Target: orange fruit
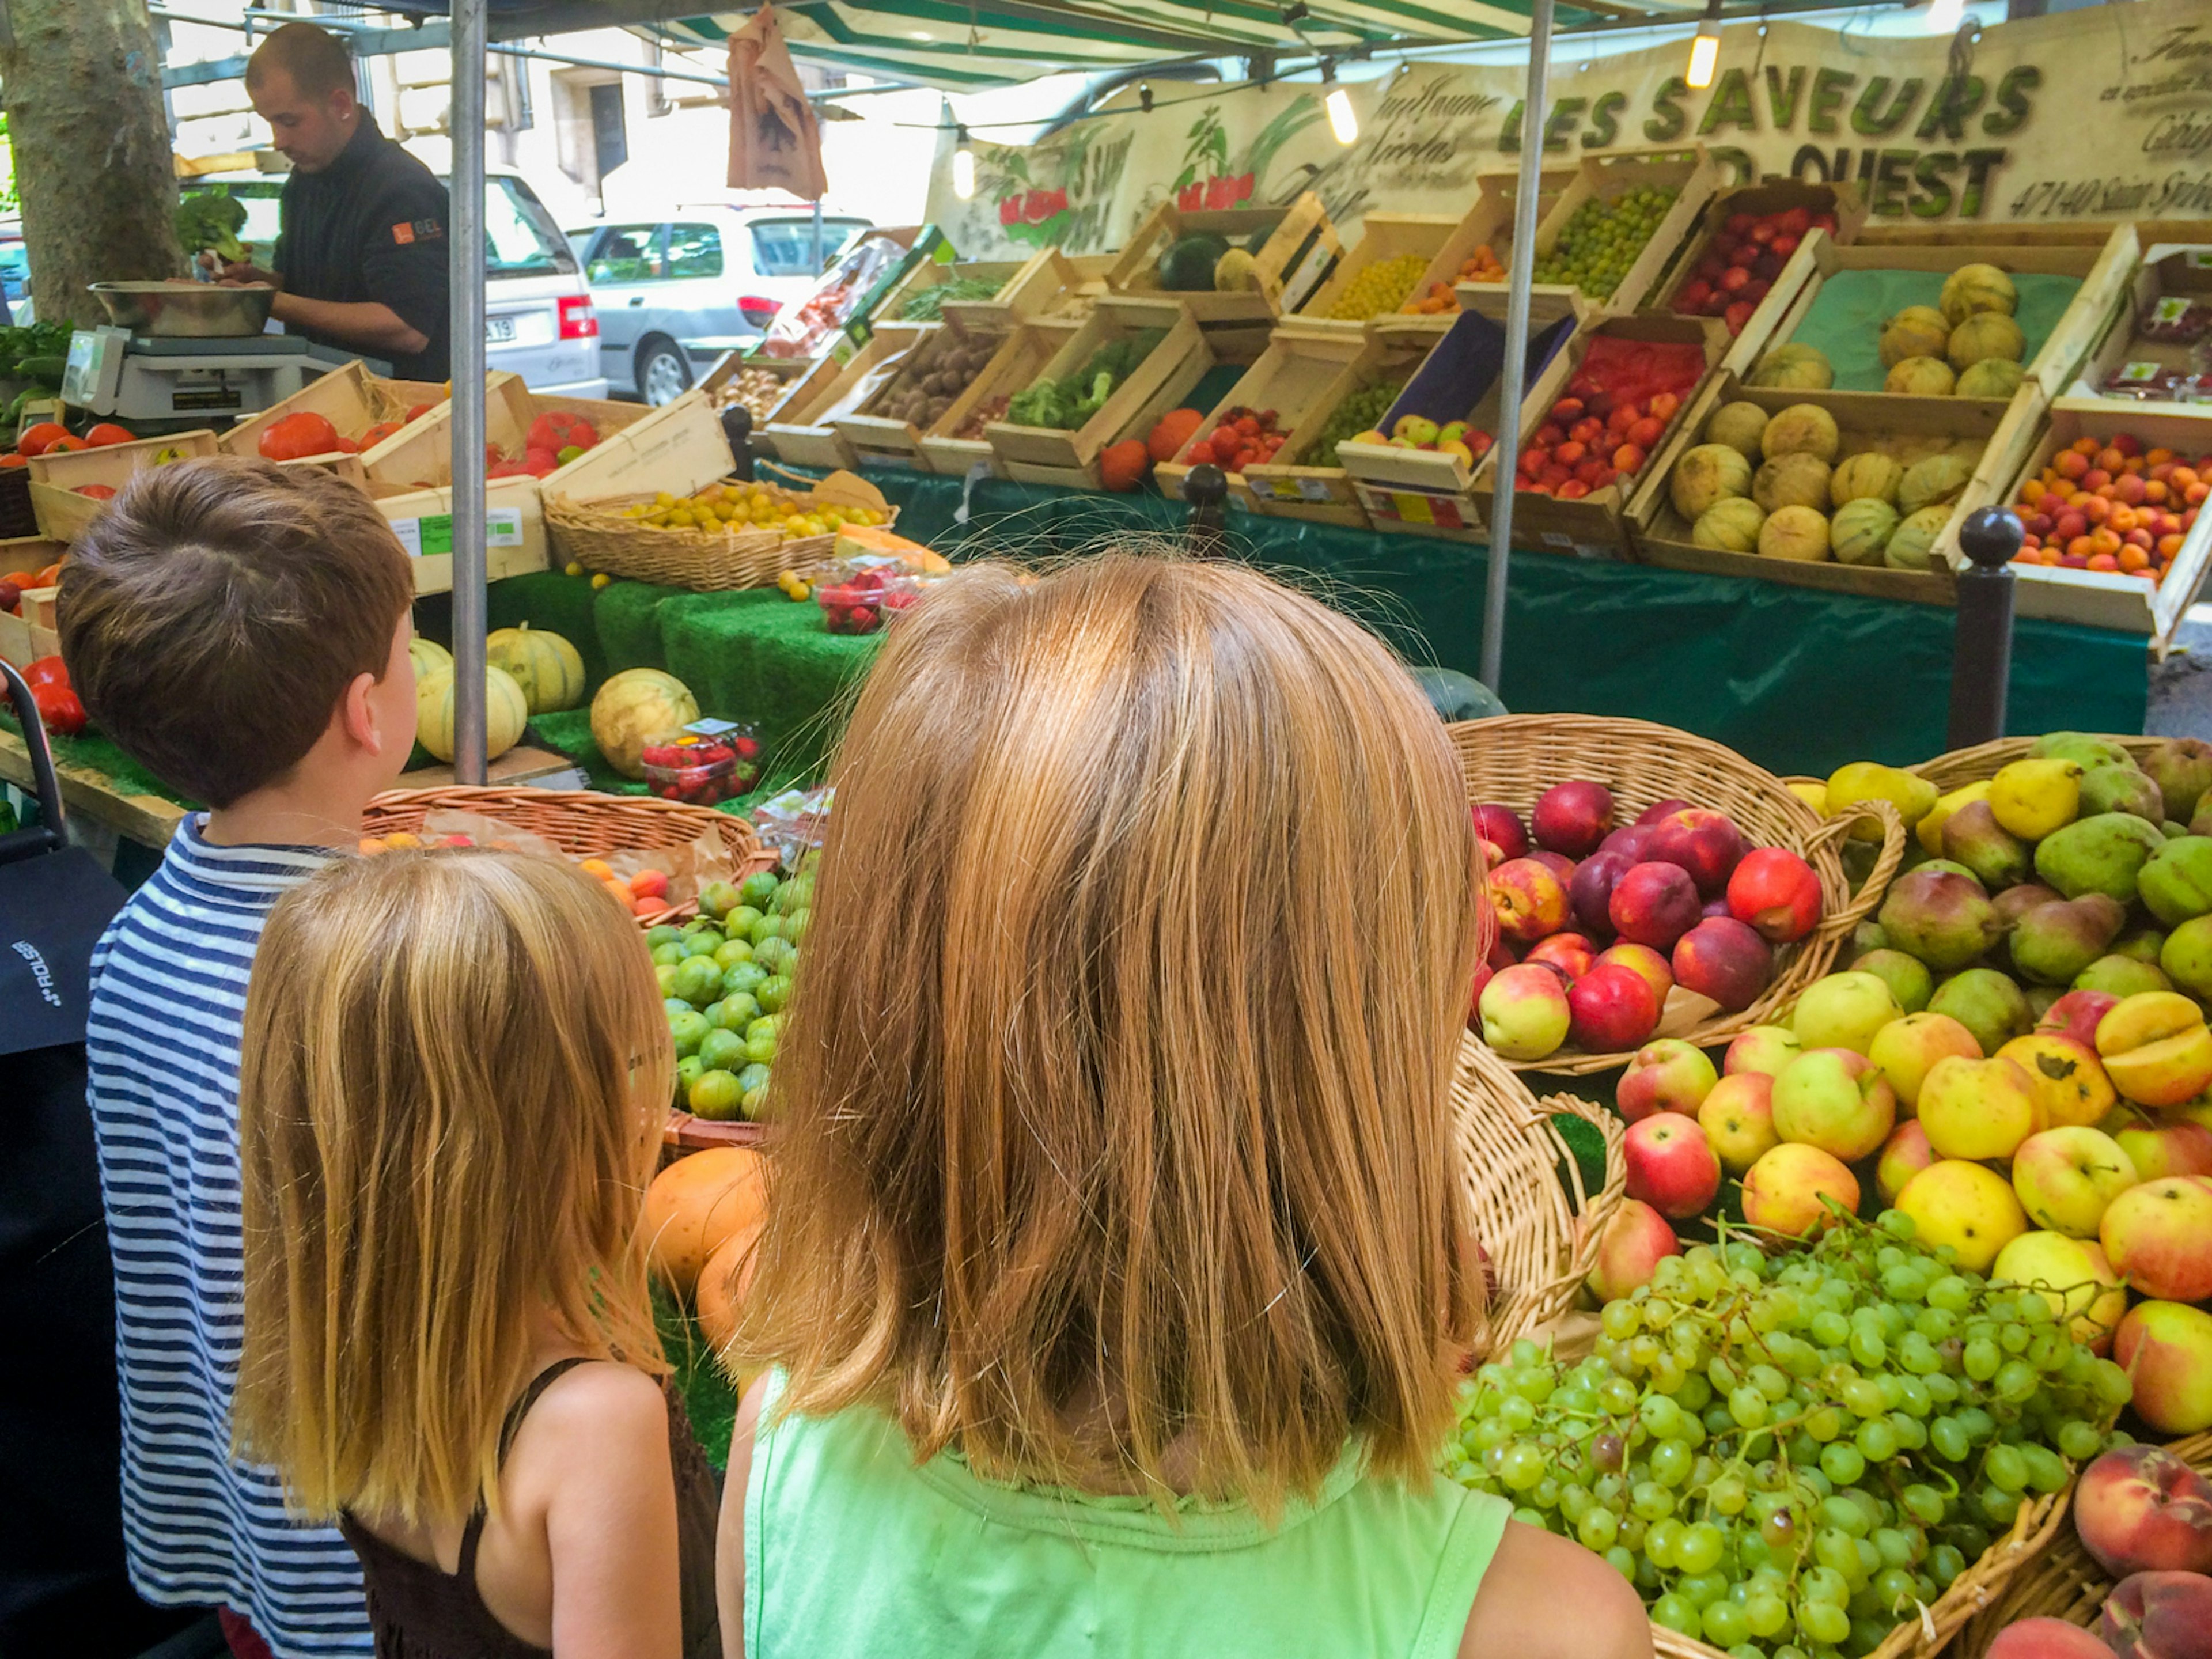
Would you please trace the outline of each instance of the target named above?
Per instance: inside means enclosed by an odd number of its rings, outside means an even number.
[[[631,898],[630,907],[634,915],[641,917],[657,915],[667,908],[665,897],[652,896],[640,896]]]
[[[32,584],[35,587],[51,587],[58,584],[62,569],[63,561],[56,561],[36,574]]]
[[[601,859],[588,858],[580,861],[579,867],[586,873],[603,880],[612,878],[613,872],[610,866]]]

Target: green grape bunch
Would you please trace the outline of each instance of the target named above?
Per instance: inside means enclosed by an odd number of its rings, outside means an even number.
[[[1449,1479],[1512,1501],[1516,1519],[1580,1540],[1635,1583],[1656,1623],[1743,1659],[1856,1659],[1929,1603],[2011,1526],[2025,1504],[2063,1488],[2075,1465],[2128,1439],[2112,1426],[2131,1389],[2124,1371],[2081,1344],[2044,1291],[1996,1286],[1956,1265],[1954,1251],[1916,1243],[1911,1218],[1893,1210],[1870,1224],[1844,1218],[1817,1243],[1770,1254],[1739,1238],[1662,1260],[1650,1284],[1604,1306],[1594,1352],[1575,1364],[1553,1359],[1524,1338],[1463,1383],[1461,1421],[1440,1464]]]
[[[1379,428],[1386,413],[1403,391],[1403,381],[1370,382],[1347,394],[1330,416],[1310,453],[1317,459],[1316,465],[1335,465],[1337,444],[1367,431]]]
[[[1605,300],[1613,295],[1669,211],[1679,191],[1672,188],[1638,185],[1609,200],[1594,196],[1583,201],[1571,215],[1551,251],[1534,260],[1533,280],[1538,283],[1571,284],[1594,297]]]

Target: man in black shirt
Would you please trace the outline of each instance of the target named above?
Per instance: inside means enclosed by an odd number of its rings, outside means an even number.
[[[282,228],[270,271],[235,264],[222,270],[222,281],[278,286],[271,313],[291,333],[391,362],[398,378],[436,381],[449,377],[448,191],[424,164],[385,136],[356,100],[352,63],[342,41],[310,23],[279,27],[252,55],[245,77],[248,96],[293,167],[281,198]]]

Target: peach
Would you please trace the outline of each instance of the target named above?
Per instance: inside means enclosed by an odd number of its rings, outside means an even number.
[[[2132,1407],[2143,1421],[2161,1434],[2174,1436],[2200,1432],[2212,1426],[2212,1316],[2178,1303],[2153,1300],[2137,1304],[2123,1319],[2113,1342],[2112,1357],[2129,1373],[2134,1388]]]
[[[1620,965],[1632,969],[1645,981],[1662,1006],[1674,985],[1668,958],[1648,946],[1629,941],[1616,944],[1599,954],[1593,966]]]
[[[1559,880],[1564,887],[1570,882],[1577,866],[1574,860],[1555,852],[1536,848],[1522,856],[1528,860],[1539,864],[1550,870]]]
[[[1681,1254],[1680,1243],[1665,1218],[1649,1205],[1635,1199],[1623,1199],[1601,1232],[1596,1258],[1587,1282],[1601,1302],[1619,1298],[1649,1283],[1660,1259]]]
[[[1742,1179],[1742,1207],[1747,1225],[1784,1237],[1802,1237],[1817,1228],[1824,1231],[1857,1209],[1860,1195],[1858,1182],[1848,1166],[1816,1147],[1784,1143],[1762,1154]]]
[[[1898,1123],[1881,1149],[1875,1172],[1876,1188],[1885,1204],[1893,1205],[1897,1197],[1911,1178],[1938,1160],[1928,1141],[1924,1128],[1913,1118]]]
[[[1551,868],[1530,857],[1514,858],[1489,872],[1486,887],[1503,936],[1517,942],[1528,943],[1564,929],[1567,922],[1568,905],[1565,886]]]
[[[2099,1620],[2098,1634],[2117,1659],[2212,1659],[2212,1579],[2192,1572],[2143,1572],[2124,1578],[2107,1596]]]
[[[1531,817],[1534,838],[1538,846],[1579,860],[1595,852],[1613,826],[1614,804],[1611,792],[1600,783],[1572,780],[1548,788],[1537,800]]]
[[[2074,1039],[2039,1028],[2038,1031],[2008,1042],[1997,1051],[2000,1056],[2014,1060],[2027,1076],[2040,1106],[2042,1121],[2051,1127],[2095,1125],[2109,1112],[2118,1097],[2093,1049]],[[2097,994],[2068,993],[2069,997]]]
[[[1722,1172],[1720,1162],[1698,1121],[1675,1113],[1662,1112],[1630,1125],[1624,1139],[1626,1189],[1630,1197],[1648,1204],[1668,1218],[1686,1218],[1702,1212],[1717,1194]]]
[[[2096,1030],[2103,1018],[2120,1000],[2110,994],[2091,990],[2071,990],[2064,994],[2046,1011],[2038,1024],[2038,1030],[2069,1037],[2094,1053]]]
[[[1708,998],[1729,1012],[1739,1012],[1754,1004],[1772,977],[1772,953],[1765,940],[1750,927],[1729,916],[1706,916],[1680,938],[1674,949],[1670,963],[1677,985]]]
[[[1784,1026],[1761,1025],[1749,1028],[1732,1040],[1723,1057],[1723,1075],[1754,1073],[1774,1076],[1804,1050],[1795,1033]]]
[[[1771,1102],[1775,1132],[1781,1141],[1814,1146],[1849,1164],[1880,1149],[1895,1123],[1896,1099],[1891,1085],[1869,1058],[1846,1048],[1811,1049],[1790,1064],[1774,1080]]]
[[[1571,1018],[1568,989],[1556,972],[1542,964],[1522,963],[1498,971],[1480,993],[1478,1007],[1484,1042],[1509,1060],[1532,1060],[1545,1058],[1558,1049],[1568,1035]]]
[[[1691,876],[1702,896],[1709,897],[1723,893],[1745,851],[1741,832],[1724,813],[1689,806],[1656,820],[1644,856],[1650,860],[1678,866]]]
[[[1529,845],[1528,837],[1519,817],[1506,806],[1479,803],[1471,809],[1477,832],[1482,838],[1498,848],[1507,860],[1525,855]]]
[[[2072,1339],[2101,1354],[2108,1346],[2127,1307],[2127,1293],[2100,1247],[2094,1239],[2080,1239],[2048,1231],[2034,1231],[2016,1236],[2000,1250],[1990,1269],[1991,1280],[2040,1291],[2055,1315],[2067,1322]]]
[[[1805,860],[1783,848],[1759,848],[1746,853],[1728,879],[1726,895],[1730,915],[1754,928],[1765,939],[1778,944],[1793,942],[1804,937],[1819,923],[1825,906],[1818,875]]]
[[[1602,848],[1577,864],[1569,884],[1570,901],[1577,923],[1594,935],[1611,933],[1610,894],[1621,875],[1640,860],[1628,851],[1609,847]]]
[[[1623,939],[1661,951],[1671,951],[1674,944],[1701,918],[1701,902],[1692,876],[1675,864],[1649,860],[1625,871],[1613,888],[1608,908],[1612,925]]]
[[[2112,1651],[2093,1632],[2056,1617],[2043,1616],[2018,1620],[2001,1630],[1985,1651],[1984,1659],[2112,1659]]]
[[[2172,991],[2148,991],[2124,998],[2106,1015],[2097,1028],[2097,1048],[2109,1079],[2120,1094],[2142,1104],[2158,1107],[2178,1105],[2212,1085],[2212,1035],[2201,1008],[2188,997]]]
[[[2118,1194],[2109,1205],[2100,1220],[2099,1237],[2113,1267],[2143,1297],[2192,1303],[2212,1297],[2212,1182],[2188,1177],[2170,1177],[2148,1182]]]
[[[1698,1048],[1680,1039],[1659,1039],[1638,1050],[1616,1087],[1615,1103],[1622,1116],[1632,1123],[1664,1110],[1696,1117],[1702,1103],[1716,1085],[1718,1079],[1711,1060]]]
[[[2029,1229],[2014,1193],[2003,1178],[1980,1164],[1956,1159],[1942,1159],[1912,1178],[1898,1195],[1894,1206],[1915,1221],[1919,1242],[1930,1248],[1951,1247],[1960,1265],[1967,1272],[1987,1273],[2004,1246]]]
[[[2092,1127],[2069,1126],[2045,1130],[2025,1139],[2013,1155],[2010,1178],[2025,1212],[2038,1227],[2080,1239],[2097,1238],[2103,1215],[2112,1201],[2140,1182],[2136,1167],[2118,1142]]]
[[[1522,961],[1552,967],[1568,984],[1583,975],[1594,964],[1597,947],[1586,935],[1575,933],[1560,933],[1547,936],[1530,947]]]
[[[2212,1484],[2180,1458],[2161,1447],[2137,1444],[2117,1448],[2097,1457],[2080,1474],[2074,1500],[2075,1528],[2084,1548],[2115,1580],[2145,1571],[2212,1572]]]
[[[1945,1014],[1923,1012],[1908,1014],[1876,1030],[1868,1048],[1868,1056],[1889,1081],[1896,1094],[1901,1115],[1915,1115],[1927,1073],[1939,1060],[1950,1057],[1980,1060],[1983,1053],[1974,1036],[1959,1021]]]
[[[1743,1072],[1719,1078],[1696,1112],[1700,1125],[1727,1171],[1741,1176],[1779,1142],[1772,1124],[1771,1092],[1774,1079],[1762,1072]]]
[[[2168,1121],[2157,1123],[2133,1122],[2114,1133],[2113,1139],[2124,1149],[2143,1182],[2180,1176],[2212,1175],[2212,1130],[2194,1121]]]
[[[2039,1117],[2037,1097],[2026,1073],[2015,1061],[1999,1056],[1979,1061],[1951,1056],[1938,1060],[1922,1082],[1917,1114],[1936,1152],[1947,1159],[1979,1160],[2009,1158],[2019,1146],[2045,1126]]]
[[[1601,961],[1567,990],[1571,1021],[1569,1034],[1576,1046],[1590,1053],[1617,1053],[1638,1049],[1651,1035],[1658,1023],[1663,1003],[1648,979],[1630,966]]]

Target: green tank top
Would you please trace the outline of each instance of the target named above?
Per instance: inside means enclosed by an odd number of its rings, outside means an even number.
[[[1437,1478],[1420,1490],[1362,1477],[1358,1455],[1348,1451],[1311,1505],[1297,1504],[1270,1530],[1245,1506],[1184,1500],[1173,1521],[1144,1499],[985,1483],[950,1455],[916,1468],[901,1429],[878,1411],[854,1409],[828,1418],[770,1421],[777,1386],[773,1382],[754,1443],[744,1510],[744,1638],[747,1659],[1180,1659],[1310,1654],[1364,1659],[1452,1659],[1510,1511],[1506,1502]]]

